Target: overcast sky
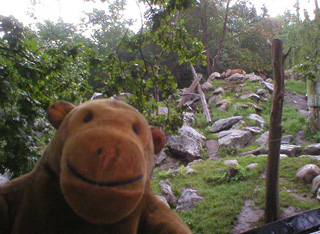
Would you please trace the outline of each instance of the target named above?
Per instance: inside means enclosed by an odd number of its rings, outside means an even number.
[[[102,4],[99,0],[95,0],[98,3],[86,2],[83,0],[36,0],[40,3],[34,7],[30,4],[30,0],[0,0],[1,4],[0,11],[0,15],[4,15],[6,16],[13,15],[25,24],[29,24],[35,21],[28,15],[28,12],[34,12],[38,20],[42,21],[48,19],[55,21],[60,17],[66,22],[75,23],[79,22],[79,18],[83,15],[83,10],[88,12],[94,8],[98,8],[107,10],[107,3]],[[264,4],[266,5],[271,16],[275,16],[282,13],[286,10],[294,10],[293,6],[297,0],[251,0],[258,10]],[[140,17],[140,10],[137,4],[137,0],[127,0],[127,11],[126,16],[129,18],[138,19],[138,22],[141,22]],[[301,9],[308,9],[310,15],[313,15],[314,4],[314,0],[300,0]],[[138,23],[138,29],[140,26]]]

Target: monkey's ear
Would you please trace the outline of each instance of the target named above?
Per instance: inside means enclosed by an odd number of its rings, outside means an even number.
[[[165,144],[166,140],[164,133],[159,129],[155,127],[151,126],[150,128],[152,135],[154,147],[154,153],[156,154],[160,152],[163,148]]]
[[[47,111],[47,116],[50,123],[54,128],[58,129],[61,123],[65,117],[75,106],[74,104],[64,101],[58,101],[49,106],[49,107]]]

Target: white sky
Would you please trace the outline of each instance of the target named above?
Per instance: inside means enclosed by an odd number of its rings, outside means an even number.
[[[96,3],[90,2],[85,2],[85,0],[31,0],[38,2],[35,8],[30,4],[30,0],[0,0],[0,15],[8,16],[12,15],[21,21],[26,25],[35,22],[28,14],[28,12],[34,12],[38,22],[47,19],[55,21],[60,17],[66,22],[73,23],[79,22],[79,18],[83,15],[83,11],[89,12],[94,8],[108,10],[107,3],[101,3],[100,0],[96,0]],[[270,16],[275,16],[282,13],[286,10],[294,11],[293,5],[296,3],[296,0],[251,0],[258,10],[264,3],[269,10]],[[132,29],[136,30],[140,28],[141,22],[140,14],[143,14],[143,8],[141,11],[137,4],[137,0],[127,0],[127,12],[126,14],[127,18],[137,19],[137,25]],[[300,4],[301,10],[308,9],[309,15],[313,15],[314,4],[314,0],[300,0]],[[303,12],[300,13],[303,17]]]

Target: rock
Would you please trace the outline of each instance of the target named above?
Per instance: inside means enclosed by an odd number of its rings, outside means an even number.
[[[288,158],[288,155],[284,154],[280,154],[279,157],[280,155],[280,159],[283,158]]]
[[[193,189],[188,188],[184,190],[179,200],[178,199],[178,204],[176,208],[177,211],[180,212],[189,210],[193,208],[195,204],[196,203],[204,199],[199,195],[197,190],[193,190]]]
[[[263,88],[267,89],[267,91],[271,94],[272,94],[274,89],[274,85],[270,83],[266,82],[261,82]]]
[[[162,163],[167,157],[164,151],[162,151],[159,153],[154,155],[154,165],[155,167],[159,167]]]
[[[290,157],[294,157],[296,156],[298,152],[301,147],[302,146],[291,145],[285,144],[280,146],[280,152],[281,154],[285,154],[289,156]]]
[[[179,130],[180,135],[173,135],[175,136],[169,135],[167,138],[167,143],[166,143],[171,153],[175,155],[180,157],[185,158],[189,161],[193,161],[194,159],[201,158],[202,156],[201,151],[203,146],[205,142],[205,137],[196,131],[196,130],[189,126],[185,125],[183,125]]]
[[[260,96],[266,97],[265,96],[267,95],[267,91],[264,89],[259,89],[255,92]]]
[[[172,191],[172,187],[171,183],[170,183],[166,181],[162,180],[159,182],[160,192],[161,190],[161,195],[164,196],[164,197],[170,206],[171,207],[175,206],[177,203],[177,199],[173,193]]]
[[[212,90],[213,89],[213,85],[211,83],[207,82],[206,82],[201,85],[202,89],[204,92],[207,91]]]
[[[281,144],[289,144],[291,141],[292,143],[292,141],[294,137],[291,135],[284,135],[286,136],[282,136],[281,140]]]
[[[257,163],[252,163],[248,165],[245,167],[245,169],[250,170],[252,170],[258,167],[259,164]]]
[[[230,130],[237,129],[241,130],[242,129],[247,126],[246,122],[242,120],[239,121],[230,128]]]
[[[263,109],[259,106],[252,103],[248,103],[248,105],[253,107],[257,113],[260,113],[262,110]]]
[[[233,160],[226,160],[222,163],[225,163],[223,164],[228,166],[235,165],[239,165],[238,161],[235,159]]]
[[[273,83],[273,79],[271,78],[267,78],[266,81],[267,82],[272,84]]]
[[[221,98],[223,96],[219,95],[215,95],[217,96],[213,96],[209,98],[208,103],[208,104],[213,103],[217,100]]]
[[[251,115],[247,116],[248,119],[255,120],[258,126],[261,126],[259,127],[263,128],[265,123],[264,119],[260,116],[256,114],[249,114]]]
[[[244,77],[247,79],[251,81],[252,82],[260,82],[264,80],[259,76],[258,76],[253,73],[249,74],[248,74]]]
[[[249,131],[253,134],[258,134],[264,131],[263,130],[263,129],[260,128],[256,126],[247,126],[249,127],[244,127],[245,132],[246,131]]]
[[[230,129],[232,126],[242,119],[242,116],[233,116],[228,118],[217,120],[211,127],[211,131],[212,133],[216,133],[221,131]]]
[[[216,107],[218,107],[218,110],[221,111],[227,111],[229,107],[230,103],[227,99],[221,99],[223,100],[218,100],[216,103]]]
[[[312,181],[312,186],[311,193],[314,193],[319,190],[320,186],[320,175],[317,175]]]
[[[306,146],[302,152],[303,154],[316,155],[320,155],[320,142],[319,144],[315,144],[307,146]]]
[[[211,160],[217,160],[218,158],[218,153],[219,147],[218,140],[212,139],[211,140],[207,140],[206,143],[207,153],[210,161]]]
[[[197,171],[189,166],[187,166],[186,169],[185,174],[192,174],[196,172]]]
[[[233,168],[235,167],[232,167],[228,168],[228,169],[226,177],[226,182],[229,183],[230,183],[230,182],[232,179],[233,178],[239,173],[239,169]]]
[[[189,125],[195,121],[194,113],[190,112],[184,112],[183,114],[183,118],[184,124]]]
[[[242,99],[250,99],[257,103],[259,103],[261,100],[260,96],[259,96],[256,94],[246,94],[239,97]]]
[[[298,169],[298,170],[295,177],[296,177],[297,180],[302,181],[306,183],[311,183],[314,178],[319,175],[320,175],[320,171],[319,167],[313,164],[308,164],[304,166]]]
[[[209,77],[208,76],[207,82],[210,82],[216,78],[220,78],[222,76],[217,72],[212,73]]]
[[[237,130],[229,130],[225,131],[219,132],[218,136],[219,138],[218,140],[219,146],[231,146],[237,149],[241,149],[242,148],[246,145],[248,144],[252,137],[252,135],[251,133],[247,131]]]
[[[225,92],[223,88],[222,87],[218,87],[220,88],[215,89],[213,93],[215,95],[223,95]]]
[[[167,206],[170,208],[170,206],[167,201],[165,197],[158,195],[155,196]]]
[[[256,139],[255,143],[256,142],[261,145],[266,145],[268,143],[269,139],[269,131],[268,131],[264,133],[257,139]]]
[[[246,77],[242,74],[236,73],[230,76],[225,80],[229,81],[237,81],[242,80]]]

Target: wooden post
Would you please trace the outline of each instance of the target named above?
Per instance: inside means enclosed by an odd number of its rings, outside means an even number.
[[[275,81],[270,119],[269,136],[269,146],[266,179],[266,196],[265,213],[266,223],[272,222],[278,220],[280,211],[279,200],[278,178],[279,176],[279,157],[282,133],[282,127],[281,123],[282,119],[282,112],[284,96],[284,61],[288,54],[284,55],[283,50],[283,42],[278,39],[274,39],[272,43],[272,51],[273,73],[274,81]]]

